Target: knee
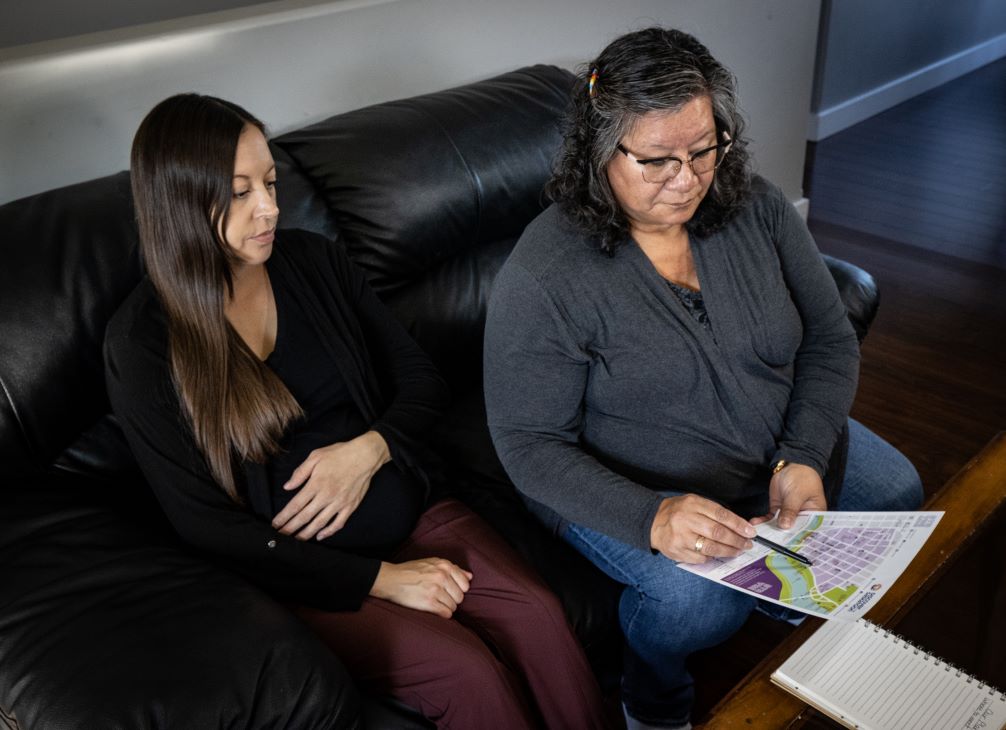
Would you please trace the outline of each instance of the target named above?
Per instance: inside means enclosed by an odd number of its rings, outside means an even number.
[[[510,635],[520,638],[520,643],[546,647],[561,644],[569,638],[575,641],[575,633],[562,603],[557,595],[545,585],[537,582],[521,585],[522,590],[504,605],[506,614],[498,617],[500,625]]]
[[[556,619],[565,622],[565,611],[557,594],[551,589],[523,563],[514,563],[490,576],[481,575],[485,582],[478,587],[480,597],[488,596],[493,599],[491,614],[493,620],[520,626],[520,633],[547,629]],[[491,607],[487,604],[480,607],[485,612]],[[462,612],[465,608],[465,603],[461,603]]]
[[[849,419],[850,433],[849,452],[845,476],[838,502],[838,509],[858,511],[904,511],[918,509],[924,498],[923,487],[917,471],[908,458],[893,446],[854,420]]]
[[[889,503],[886,509],[897,511],[910,511],[918,509],[924,501],[924,491],[920,476],[912,463],[899,452],[901,458],[899,468],[890,472],[887,491]]]
[[[485,644],[473,642],[472,644],[456,645],[443,659],[442,674],[446,677],[451,677],[458,696],[467,698],[508,693],[511,684],[508,671]]]
[[[555,593],[544,584],[534,581],[524,586],[527,600],[525,604],[525,610],[528,620],[539,620],[565,618],[565,613],[561,601]]]
[[[744,593],[723,587],[701,578],[694,578],[709,586],[696,585],[694,590],[680,589],[673,593],[656,596],[647,596],[628,587],[623,594],[619,612],[623,630],[630,644],[641,641],[671,655],[686,655],[703,648],[716,645],[733,635],[745,622],[757,603],[756,599]]]
[[[738,631],[745,622],[757,604],[757,600],[747,594],[713,584],[718,589],[714,599],[692,622],[699,634],[705,637],[703,646],[711,646],[721,643]]]

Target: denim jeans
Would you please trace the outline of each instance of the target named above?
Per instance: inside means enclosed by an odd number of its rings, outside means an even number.
[[[663,556],[635,548],[579,525],[570,524],[563,535],[567,541],[608,575],[625,585],[619,603],[619,619],[626,643],[621,697],[628,715],[647,724],[673,726],[688,722],[694,695],[692,679],[684,663],[692,652],[720,643],[739,629],[760,601],[748,595],[676,568],[675,564]],[[918,509],[924,495],[917,471],[899,451],[854,420],[849,419],[850,437],[847,465],[838,504],[831,509],[858,511]]]

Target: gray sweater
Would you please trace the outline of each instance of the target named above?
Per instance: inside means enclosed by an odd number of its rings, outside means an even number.
[[[649,549],[650,528],[662,497],[657,491],[694,492],[731,506],[762,498],[767,491],[769,465],[780,459],[810,465],[822,474],[852,406],[858,375],[859,346],[834,283],[802,219],[778,188],[757,177],[748,205],[720,232],[690,241],[712,330],[697,324],[636,243],[629,241],[609,258],[553,205],[528,226],[497,278],[490,302],[485,337],[485,392],[490,430],[501,462],[522,494],[562,517],[643,549]]]

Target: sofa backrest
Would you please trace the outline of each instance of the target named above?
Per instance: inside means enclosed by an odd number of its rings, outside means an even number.
[[[575,79],[569,72],[552,66],[533,66],[462,87],[351,111],[276,138],[271,143],[279,172],[280,226],[308,228],[334,239],[367,274],[378,293],[433,358],[454,389],[480,403],[482,336],[487,302],[494,277],[523,229],[544,208],[543,188],[561,141],[560,121]],[[107,320],[142,275],[127,172],[0,205],[0,443],[0,477],[56,466],[91,473],[104,473],[134,466],[109,412],[103,377],[102,340]],[[876,309],[876,287],[869,275],[846,263],[829,261],[861,337]]]
[[[542,191],[561,141],[561,121],[575,77],[558,67],[538,65],[465,86],[352,111],[278,137],[272,141],[296,163],[335,218],[341,239],[353,260],[365,270],[373,287],[431,356],[456,390],[480,384],[482,333],[491,282],[525,226],[546,206]],[[290,200],[280,180],[281,225],[292,225],[284,210],[296,205],[293,223],[300,225],[306,199]]]

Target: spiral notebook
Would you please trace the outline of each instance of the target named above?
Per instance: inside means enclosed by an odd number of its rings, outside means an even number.
[[[920,728],[956,730],[1002,730],[1006,725],[1006,695],[968,675],[899,637],[863,619],[853,622],[827,621],[771,675],[772,681],[847,727],[868,730],[916,730]]]

